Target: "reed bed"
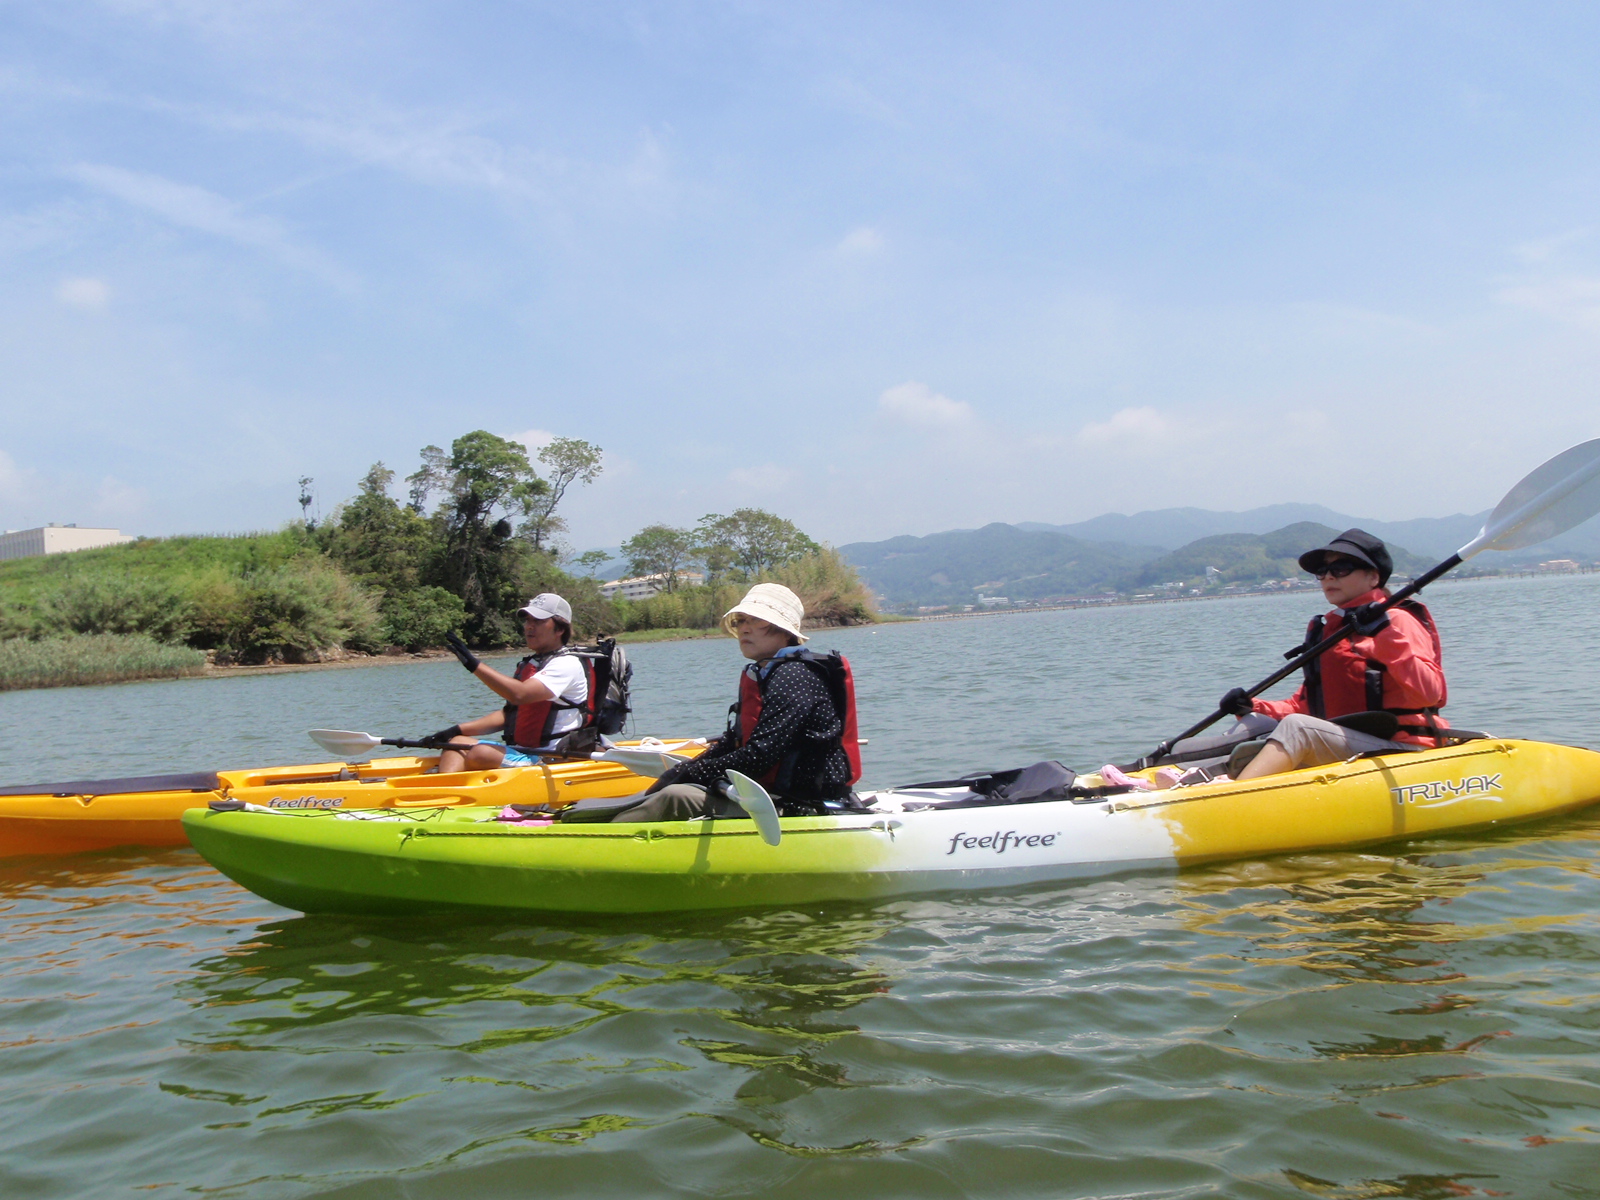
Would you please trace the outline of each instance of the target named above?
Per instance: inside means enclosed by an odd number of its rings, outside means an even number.
[[[90,685],[144,679],[177,678],[201,674],[205,667],[205,653],[185,647],[166,645],[140,634],[98,634],[36,640],[16,638],[0,641],[0,691],[50,687]]]

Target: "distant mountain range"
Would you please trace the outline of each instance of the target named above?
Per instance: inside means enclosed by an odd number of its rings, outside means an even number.
[[[1388,522],[1352,517],[1318,505],[1282,504],[1234,513],[1188,508],[1105,515],[1067,526],[1029,522],[846,545],[839,550],[892,606],[971,604],[984,595],[1024,600],[1145,588],[1180,581],[1209,581],[1214,586],[1296,576],[1298,554],[1350,527],[1360,527],[1384,539],[1394,555],[1398,574],[1415,574],[1453,553],[1476,535],[1489,513]],[[1526,564],[1554,557],[1600,555],[1599,517],[1549,543],[1512,554],[1492,554],[1479,561],[1485,566]]]
[[[1114,513],[1067,525],[1025,522],[843,545],[839,550],[893,606],[971,604],[981,595],[1031,599],[1138,589],[1203,576],[1207,566],[1217,569],[1212,582],[1247,582],[1295,576],[1297,554],[1350,527],[1360,527],[1384,539],[1395,555],[1397,572],[1413,574],[1452,554],[1476,535],[1488,516],[1488,512],[1390,522],[1354,517],[1318,505],[1287,503],[1234,512],[1177,507],[1128,515]],[[1487,567],[1533,563],[1555,557],[1600,558],[1600,517],[1551,542],[1511,554],[1489,553],[1476,562]],[[628,564],[613,546],[610,560],[592,572],[603,580],[625,575]]]
[[[940,605],[973,603],[979,593],[1016,599],[1066,595],[1116,589],[1118,581],[1132,569],[1161,556],[1161,549],[1113,543],[1097,543],[1052,532],[1031,531],[998,522],[977,530],[945,532],[921,537],[903,536],[876,543],[856,543],[839,547],[841,554],[858,569],[864,580],[892,604]]]
[[[1131,543],[1175,549],[1202,537],[1225,533],[1266,533],[1299,522],[1313,522],[1342,530],[1356,526],[1420,554],[1441,560],[1465,544],[1479,532],[1490,512],[1392,522],[1348,516],[1319,505],[1285,503],[1239,512],[1222,512],[1193,508],[1176,508],[1142,512],[1133,515],[1107,514],[1076,524],[1054,525],[1032,522],[1017,523],[1016,528],[1028,531],[1054,532],[1086,540]],[[1600,555],[1600,518],[1593,519],[1544,545],[1528,548],[1518,559],[1536,561],[1567,554]]]

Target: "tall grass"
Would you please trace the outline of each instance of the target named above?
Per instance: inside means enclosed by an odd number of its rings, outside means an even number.
[[[28,620],[7,620],[4,631],[12,636],[56,638],[64,634],[139,634],[158,642],[219,651],[219,662],[314,661],[333,647],[374,650],[383,643],[383,624],[376,597],[329,562],[301,558],[273,566],[244,570],[221,563],[204,564],[168,575],[117,573],[101,568],[60,573],[39,596]]]
[[[198,650],[162,644],[142,634],[102,634],[33,640],[11,639],[0,642],[0,690],[100,684],[138,679],[175,678],[200,674],[205,668],[205,655]]]
[[[836,549],[826,545],[818,551],[776,569],[764,577],[788,587],[798,595],[804,606],[807,624],[833,626],[867,624],[876,620],[871,594],[855,570]]]
[[[801,597],[807,626],[834,626],[872,623],[877,620],[870,593],[850,564],[832,547],[825,548],[762,575],[757,581],[782,583]],[[724,613],[742,599],[750,584],[729,582],[710,586],[687,587],[636,601],[618,600],[614,602],[619,628],[628,631],[710,630],[718,626]]]

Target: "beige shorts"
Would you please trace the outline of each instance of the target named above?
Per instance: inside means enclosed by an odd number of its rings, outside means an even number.
[[[1290,758],[1295,769],[1342,761],[1361,754],[1387,750],[1411,751],[1416,747],[1348,729],[1329,721],[1301,714],[1292,714],[1283,718],[1266,739],[1278,744]]]

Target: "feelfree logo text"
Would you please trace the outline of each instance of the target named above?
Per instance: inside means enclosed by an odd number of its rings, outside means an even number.
[[[963,831],[953,835],[947,855],[953,855],[958,849],[973,850],[989,850],[997,854],[1005,853],[1008,849],[1044,847],[1051,847],[1060,833],[1022,835],[1014,831],[984,835],[970,834]]]

